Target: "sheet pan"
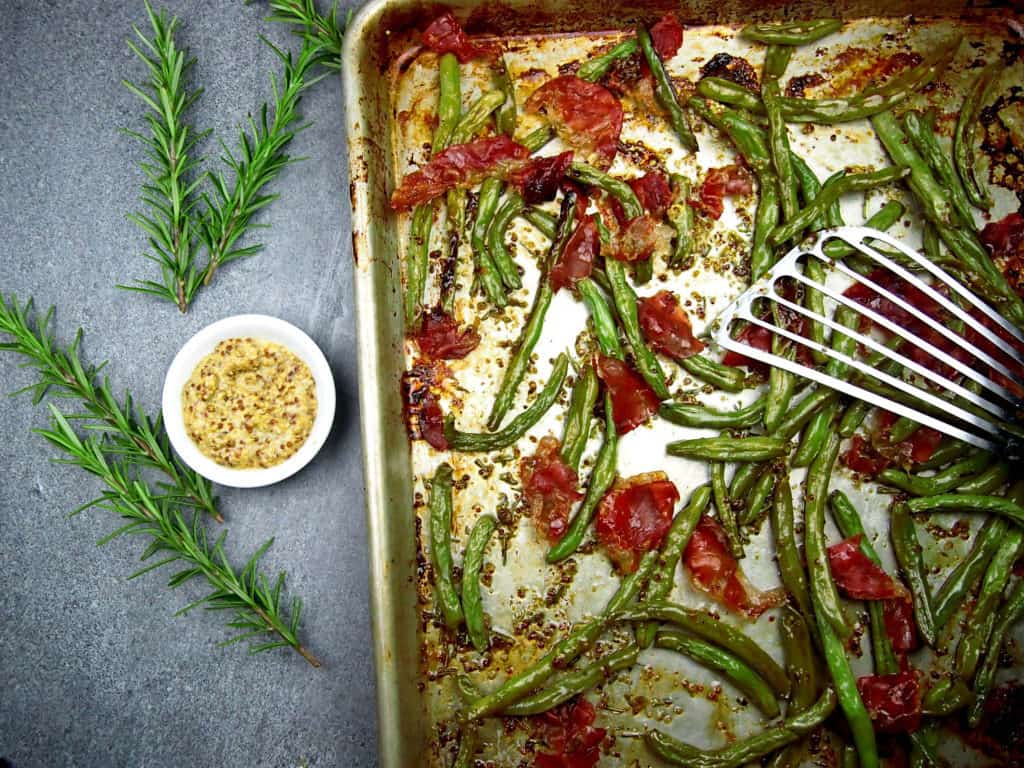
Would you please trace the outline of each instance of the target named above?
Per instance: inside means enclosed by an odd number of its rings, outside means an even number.
[[[404,249],[407,221],[388,210],[388,194],[429,131],[423,116],[430,112],[429,54],[415,55],[417,31],[443,7],[406,0],[373,0],[355,16],[346,36],[343,71],[348,139],[359,342],[359,376],[370,556],[380,753],[382,766],[444,765],[450,754],[450,731],[445,721],[455,702],[453,685],[435,673],[449,658],[429,620],[429,596],[424,596],[426,546],[420,527],[422,477],[429,474],[439,458],[421,443],[410,450],[402,419],[399,380],[408,360],[402,317],[400,255]],[[684,50],[670,67],[674,77],[695,80],[700,61],[721,50],[744,56],[758,69],[761,59],[733,39],[733,26],[753,20],[838,15],[847,20],[887,17],[900,20],[887,25],[897,48],[909,33],[940,38],[957,28],[978,30],[1009,13],[1006,6],[938,2],[760,3],[729,0],[672,5],[688,28]],[[610,41],[640,20],[652,21],[667,9],[665,3],[629,4],[548,0],[502,4],[449,4],[473,32],[508,39],[519,101],[537,84],[533,70],[548,71]],[[608,690],[612,708],[631,708],[630,697],[641,691],[647,704],[639,714],[648,721],[678,721],[689,741],[712,744],[721,734],[693,723],[718,723],[741,735],[757,727],[757,720],[729,698],[689,697],[682,687],[702,680],[703,671],[676,659],[645,660],[660,673],[623,678]],[[497,633],[507,632],[536,606],[563,571],[544,567],[533,528],[523,519],[503,556],[493,546],[488,559],[496,566],[484,603]],[[698,269],[672,279],[668,287],[693,298],[689,306],[699,332],[744,281],[734,255],[749,235],[749,210],[730,208],[721,226],[707,236],[708,255]],[[885,157],[862,122],[836,129],[820,128],[798,136],[797,147],[823,177],[840,166],[881,163]],[[704,466],[661,456],[665,441],[687,436],[685,430],[662,423],[628,440],[618,472],[623,476],[656,468],[667,470],[684,495],[707,479]],[[571,595],[544,618],[545,625],[565,626],[600,609],[618,581],[599,555],[578,558]],[[495,364],[468,363],[452,367],[464,391],[458,394],[460,427],[479,429],[498,382]],[[586,316],[562,295],[547,322],[560,331],[547,334],[530,381],[542,381],[551,356],[573,344]],[[471,476],[456,511],[456,529],[465,532],[482,509],[493,509],[501,493],[514,494],[514,488],[482,477],[477,468],[455,466]],[[768,588],[777,581],[766,525],[744,564],[753,582]],[[525,223],[513,233],[518,260],[526,269],[524,299],[528,301],[537,277],[531,259],[545,244]],[[698,135],[703,149],[696,161],[672,156],[687,173],[728,162],[732,153],[706,131]],[[860,499],[872,530],[885,532],[885,499],[844,479],[840,484]],[[639,119],[628,123],[623,138],[672,152],[671,137]],[[519,332],[521,310],[509,321],[480,328],[492,352]],[[624,737],[608,764],[649,763],[651,755]],[[939,566],[964,552],[967,542],[951,539],[928,554]],[[876,21],[851,23],[846,40],[882,40]],[[493,666],[524,664],[535,650],[511,644]],[[860,199],[843,201],[848,222],[859,223],[866,214]],[[559,434],[559,407],[530,435]],[[513,734],[495,764],[514,766],[517,740]],[[800,52],[790,69],[813,68],[814,50]],[[680,580],[678,596],[697,606],[705,603]],[[769,643],[771,622],[761,621],[749,634]],[[914,245],[919,237],[913,226],[898,225],[896,231]],[[487,688],[502,676],[484,671],[477,678]],[[696,389],[677,371],[673,387]],[[471,319],[470,305],[460,299],[459,313]],[[1008,192],[998,202],[1004,210],[1014,205]],[[871,197],[867,204],[873,210],[885,200]],[[722,405],[720,394],[704,402]],[[484,349],[480,358],[499,359]],[[527,597],[509,598],[525,588]]]

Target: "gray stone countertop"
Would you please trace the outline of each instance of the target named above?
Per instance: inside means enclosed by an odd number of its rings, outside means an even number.
[[[141,79],[146,72],[125,45],[132,24],[146,24],[143,0],[4,0],[0,13],[0,291],[55,307],[56,332],[67,343],[83,327],[82,355],[89,362],[110,361],[106,372],[116,392],[130,389],[140,406],[156,414],[164,372],[178,348],[196,331],[220,317],[246,312],[267,313],[296,323],[322,347],[334,370],[339,408],[331,439],[312,465],[289,480],[263,490],[218,489],[229,534],[225,550],[239,566],[268,536],[276,539],[263,564],[268,573],[287,570],[287,591],[304,599],[303,639],[325,665],[317,671],[291,651],[277,650],[251,658],[242,646],[216,647],[230,635],[222,614],[200,610],[179,618],[173,613],[203,594],[197,581],[172,592],[165,585],[171,570],[128,581],[144,545],[128,536],[98,549],[96,541],[119,525],[110,513],[95,509],[70,519],[67,514],[99,493],[99,483],[79,469],[51,463],[56,452],[30,430],[47,425],[45,409],[24,396],[0,404],[0,760],[18,768],[77,766],[179,767],[184,766],[362,766],[376,763],[375,705],[368,608],[367,561],[356,384],[351,249],[341,89],[337,76],[321,81],[304,97],[300,112],[314,124],[296,138],[293,153],[310,159],[287,168],[271,189],[281,197],[258,216],[269,228],[246,240],[266,244],[257,256],[225,267],[184,316],[168,303],[114,288],[117,283],[155,276],[156,266],[143,258],[144,237],[124,216],[139,205],[141,147],[119,129],[142,129],[143,106],[119,83],[124,78]],[[192,78],[206,89],[192,113],[195,124],[234,145],[237,125],[271,95],[268,75],[281,67],[259,34],[297,51],[297,39],[265,20],[266,3],[231,0],[167,0],[168,10],[183,19],[178,40],[199,58]],[[35,380],[12,355],[0,355],[0,390],[13,391]],[[214,167],[220,148],[209,139],[200,147]]]

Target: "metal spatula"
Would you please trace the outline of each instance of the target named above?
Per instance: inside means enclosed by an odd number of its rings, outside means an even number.
[[[930,260],[884,233],[865,227],[843,227],[822,232],[813,246],[794,248],[719,315],[715,339],[723,348],[785,370],[920,423],[978,447],[1014,457],[1020,454],[1022,397],[1024,387],[1024,333]],[[829,359],[845,364],[845,374],[839,377],[812,363],[810,354],[776,354],[751,345],[740,331],[745,324],[757,325],[811,352],[818,360]],[[804,336],[792,321],[797,316],[855,339],[858,352],[849,356]],[[810,311],[795,297],[800,291],[817,290],[824,296],[825,314]],[[840,304],[857,313],[862,320],[854,329],[836,322],[835,313]],[[821,261],[829,278],[824,282],[810,279],[803,267],[810,258]],[[854,255],[858,269],[825,254],[837,247]],[[846,283],[861,285],[859,301],[845,294]],[[914,334],[930,328],[931,341]],[[890,317],[894,316],[910,325],[909,329]],[[884,305],[888,312],[875,311]]]

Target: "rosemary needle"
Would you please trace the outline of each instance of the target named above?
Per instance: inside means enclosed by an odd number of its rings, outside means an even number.
[[[172,575],[167,584],[172,589],[201,576],[212,591],[178,611],[179,616],[197,607],[234,612],[227,625],[239,633],[219,645],[249,641],[251,654],[289,646],[315,667],[321,664],[297,639],[302,603],[295,597],[286,611],[281,607],[285,573],[280,573],[271,585],[258,563],[274,540],[266,541],[239,572],[230,564],[224,551],[225,530],[211,543],[202,524],[203,512],[217,513],[208,482],[180,466],[171,456],[159,424],[141,413],[134,417],[129,394],[121,405],[112,395],[108,383],[95,385],[98,367],[84,367],[77,353],[78,339],[66,350],[57,346],[49,329],[52,310],[30,324],[32,300],[22,306],[13,295],[9,300],[0,297],[0,331],[14,339],[0,345],[0,350],[16,352],[26,358],[25,365],[38,369],[41,381],[27,388],[34,391],[36,404],[51,387],[57,396],[80,399],[85,411],[68,417],[50,403],[51,427],[35,431],[66,454],[59,462],[78,467],[99,478],[105,487],[100,496],[71,513],[95,507],[107,509],[128,521],[101,540],[101,544],[126,534],[149,536],[150,542],[140,558],[145,563],[130,579],[175,562],[186,566]],[[141,476],[143,470],[162,469],[171,481],[152,488]],[[81,436],[71,424],[84,424]]]
[[[53,308],[32,320],[33,308],[31,299],[23,307],[13,295],[9,300],[0,295],[0,332],[11,336],[11,342],[0,343],[0,351],[15,352],[25,358],[24,366],[36,369],[40,381],[20,391],[33,391],[35,404],[51,389],[57,397],[80,400],[81,410],[68,417],[87,429],[106,432],[109,451],[138,466],[157,470],[167,478],[164,490],[175,495],[178,502],[196,508],[223,523],[210,482],[184,465],[173,455],[159,420],[154,421],[134,407],[131,396],[127,392],[122,403],[114,395],[107,380],[97,383],[98,375],[103,366],[85,366],[77,353],[81,331],[69,347],[63,348],[57,344],[50,329]]]

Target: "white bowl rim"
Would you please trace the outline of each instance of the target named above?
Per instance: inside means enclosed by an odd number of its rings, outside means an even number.
[[[181,347],[167,370],[162,393],[163,425],[173,447],[184,463],[199,474],[220,485],[241,488],[254,488],[274,484],[292,476],[312,460],[323,446],[332,428],[336,404],[335,384],[328,361],[319,347],[305,332],[285,320],[263,314],[242,314],[223,318],[201,329]],[[317,411],[310,434],[297,452],[280,464],[265,468],[237,469],[221,465],[203,454],[187,434],[184,423],[181,399],[182,390],[198,363],[213,350],[221,340],[246,337],[278,343],[285,347],[308,365],[316,383]]]

